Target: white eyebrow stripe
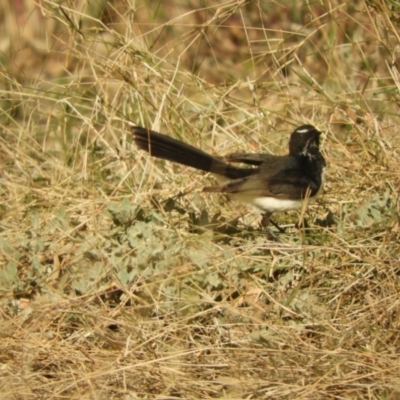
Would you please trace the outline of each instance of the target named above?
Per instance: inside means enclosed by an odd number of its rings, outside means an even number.
[[[310,129],[308,128],[304,128],[306,129],[296,130],[296,132],[301,133],[305,133],[310,131]]]

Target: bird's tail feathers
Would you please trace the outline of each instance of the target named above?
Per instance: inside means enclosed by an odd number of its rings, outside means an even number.
[[[226,163],[220,159],[192,146],[157,132],[140,127],[132,127],[134,140],[139,148],[146,151],[152,156],[181,164],[207,172],[211,172],[229,179],[236,179],[249,175],[249,169],[239,168]]]

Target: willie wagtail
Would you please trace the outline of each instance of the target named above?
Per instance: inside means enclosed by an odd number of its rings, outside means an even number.
[[[227,193],[233,198],[257,207],[263,211],[262,225],[267,227],[272,213],[278,211],[284,211],[301,208],[303,203],[306,198],[313,200],[321,191],[326,163],[319,149],[319,137],[321,133],[313,125],[303,125],[294,130],[290,137],[289,144],[289,154],[283,156],[264,154],[256,154],[236,153],[222,157],[216,157],[192,146],[167,136],[142,127],[132,127],[134,140],[139,148],[146,151],[152,156],[189,166],[203,171],[210,172],[225,180],[221,185],[202,188],[204,192],[210,192]],[[253,166],[245,168],[232,165],[229,163],[241,163]]]

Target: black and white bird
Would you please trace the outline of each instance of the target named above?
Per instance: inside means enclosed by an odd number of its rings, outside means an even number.
[[[261,224],[265,226],[269,225],[271,213],[301,208],[305,200],[312,201],[320,192],[322,188],[326,163],[319,149],[319,139],[321,132],[311,125],[303,125],[292,131],[289,142],[289,154],[281,156],[277,155],[236,153],[221,157],[213,156],[199,149],[160,133],[141,127],[132,127],[134,141],[139,148],[148,152],[151,156],[167,160],[215,174],[219,178],[223,178],[224,182],[216,186],[202,188],[204,192],[224,193],[229,194],[232,198],[254,206],[262,210],[263,214]],[[247,164],[252,167],[241,167],[230,164],[237,163]]]

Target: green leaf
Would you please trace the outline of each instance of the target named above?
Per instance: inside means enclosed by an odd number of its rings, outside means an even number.
[[[15,261],[10,261],[6,266],[6,267],[0,270],[0,288],[1,290],[5,290],[7,291],[15,289],[18,285],[20,281],[18,275],[18,268],[17,263],[13,262]]]
[[[124,198],[120,203],[112,202],[108,203],[107,209],[112,218],[116,226],[124,225],[128,225],[132,223],[135,219],[140,210],[140,206],[133,206],[129,200],[130,199]]]
[[[350,217],[358,227],[369,227],[374,225],[383,224],[383,223],[387,224],[394,220],[396,213],[395,201],[390,197],[390,192],[386,191],[385,193],[381,194],[376,194],[362,204]]]

